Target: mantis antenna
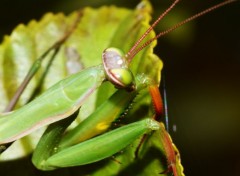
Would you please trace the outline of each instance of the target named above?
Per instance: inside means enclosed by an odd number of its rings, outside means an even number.
[[[123,88],[129,91],[131,91],[135,89],[135,82],[134,77],[131,71],[128,66],[129,66],[129,64],[132,60],[135,55],[131,54],[134,53],[136,48],[140,43],[153,29],[159,22],[180,0],[175,0],[169,8],[163,13],[158,18],[139,39],[125,56],[118,49],[114,48],[108,48],[103,51],[102,58],[104,68],[107,79],[108,80],[114,85],[118,88]]]
[[[238,0],[228,0],[221,3],[215,5],[190,17],[180,22],[166,30],[161,32],[155,36],[156,37],[150,39],[141,45],[139,47],[139,45],[143,40],[153,29],[174,7],[180,0],[175,0],[155,21],[146,31],[138,40],[133,46],[127,53],[125,56],[126,60],[127,58],[128,63],[131,63],[132,60],[136,54],[155,40],[167,34],[185,24],[203,15],[221,7],[236,1]],[[167,104],[165,81],[163,77],[163,102],[166,126],[167,131],[169,131],[168,113]]]
[[[228,0],[224,2],[220,3],[205,10],[192,16],[170,28],[160,33],[146,42],[139,46],[139,45],[160,21],[164,17],[167,15],[180,0],[175,0],[157,19],[146,31],[133,46],[125,56],[123,54],[121,51],[115,48],[108,48],[103,51],[102,58],[105,73],[107,80],[111,82],[117,88],[122,88],[131,91],[135,89],[135,82],[134,77],[131,71],[128,67],[135,55],[155,40],[161,37],[183,25],[203,15],[220,7],[238,0]]]
[[[166,30],[161,32],[154,37],[155,38],[150,39],[146,42],[139,46],[140,43],[160,21],[179,1],[180,0],[175,0],[169,8],[161,15],[158,18],[149,28],[136,43],[129,51],[126,56],[126,59],[127,57],[129,64],[136,54],[155,40],[167,34],[181,26],[203,15],[221,7],[234,2],[238,0],[228,0],[213,6],[192,16],[178,23],[172,27]]]
[[[131,54],[136,48],[140,43],[153,29],[160,21],[161,20],[167,15],[180,0],[175,0],[171,5],[171,6],[164,11],[158,18],[146,31],[138,40],[134,45],[129,51],[126,55],[126,58],[129,58],[127,57],[131,55]],[[128,59],[129,63],[130,63],[133,57],[131,57]]]

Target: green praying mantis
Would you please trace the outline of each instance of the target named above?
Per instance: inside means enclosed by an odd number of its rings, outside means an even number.
[[[98,162],[117,154],[123,150],[127,150],[127,155],[134,155],[129,162],[123,163],[121,154],[116,158],[116,162],[111,161],[111,165],[115,165],[117,171],[121,171],[121,165],[133,163],[136,158],[145,156],[144,149],[150,140],[146,139],[143,142],[139,141],[144,134],[151,133],[153,138],[157,138],[158,141],[156,145],[164,153],[165,161],[162,170],[150,171],[159,174],[173,173],[174,176],[183,175],[183,169],[180,162],[180,158],[178,150],[172,142],[168,133],[165,129],[163,123],[156,121],[162,112],[162,107],[161,98],[157,88],[160,82],[160,77],[159,73],[162,68],[162,62],[154,55],[151,52],[157,38],[171,31],[185,23],[228,3],[235,2],[232,0],[226,1],[200,13],[155,36],[153,32],[153,27],[179,2],[176,0],[156,21],[150,28],[146,29],[146,25],[142,28],[138,28],[139,22],[139,18],[145,22],[149,20],[147,13],[149,6],[145,4],[138,7],[134,13],[126,15],[124,23],[131,18],[137,19],[135,24],[129,24],[123,23],[119,28],[127,27],[133,33],[129,34],[137,37],[142,29],[147,30],[134,45],[131,50],[128,43],[123,50],[128,52],[124,55],[122,51],[115,47],[118,47],[114,40],[110,43],[105,45],[110,46],[103,50],[102,57],[102,64],[98,65],[94,63],[88,64],[91,60],[84,64],[86,68],[77,73],[71,75],[52,86],[36,98],[25,105],[13,111],[2,115],[0,121],[0,143],[4,144],[12,142],[32,133],[33,131],[49,125],[40,140],[33,154],[32,161],[37,168],[43,170],[52,170],[63,167],[84,165]],[[74,32],[77,32],[76,24],[85,19],[81,19],[82,12],[78,13],[74,13],[70,18],[77,19],[65,35],[54,43],[47,54],[55,49],[56,53],[61,53],[61,47],[64,43],[67,47],[71,48],[71,41],[76,40],[72,37]],[[93,111],[87,115],[86,119],[82,120],[74,128],[68,128],[76,118],[76,113],[80,108],[80,113],[84,110],[84,106],[92,105],[90,101],[95,101]],[[131,122],[126,125],[114,129],[115,122],[119,116],[123,116],[125,120]],[[146,104],[149,106],[153,101],[154,109],[147,107],[147,113],[138,113],[138,109]],[[139,104],[135,107],[133,102],[136,98],[140,99]],[[122,40],[126,40],[127,34],[120,34]],[[57,55],[53,54],[53,58],[57,60]],[[133,148],[126,149],[130,144]],[[131,110],[128,106],[133,106]],[[86,31],[84,35],[88,35]],[[39,65],[38,61],[35,65]],[[143,44],[140,43],[144,40]]]

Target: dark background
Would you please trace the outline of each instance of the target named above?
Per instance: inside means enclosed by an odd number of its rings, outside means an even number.
[[[219,9],[196,20],[192,23],[185,26],[176,32],[159,39],[158,46],[155,51],[162,59],[164,63],[164,74],[166,86],[170,126],[170,132],[175,143],[181,152],[182,160],[185,170],[185,174],[189,176],[215,175],[240,176],[240,170],[240,94],[240,24],[239,20],[240,16],[240,1]],[[44,0],[40,1],[28,0],[23,1],[11,0],[2,0],[0,4],[0,29],[1,41],[4,34],[10,34],[13,28],[20,23],[26,23],[32,19],[39,20],[42,15],[48,11],[69,13],[74,10],[81,8],[87,5],[96,7],[107,4],[114,4],[120,6],[133,8],[138,4],[138,0],[126,1],[94,0],[86,1],[74,0],[70,1],[58,0]],[[155,30],[159,30],[178,19],[184,19],[221,1],[213,0],[205,1],[197,0],[199,1],[181,2]],[[154,11],[153,16],[156,18],[171,1],[156,0],[151,2],[154,4]],[[175,132],[171,129],[175,125],[177,130]]]

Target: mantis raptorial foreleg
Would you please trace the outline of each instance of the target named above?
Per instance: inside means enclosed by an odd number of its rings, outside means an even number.
[[[133,142],[142,135],[150,130],[157,130],[160,128],[158,123],[155,121],[150,119],[146,119],[141,121],[129,124],[95,138],[86,141],[73,146],[61,151],[53,156],[46,160],[46,164],[50,166],[63,167],[88,164],[95,162],[111,156],[116,153],[120,151],[127,146]]]
[[[86,126],[89,131],[80,129],[80,131],[74,130],[76,138],[88,140],[75,145],[73,145],[77,141],[73,138],[68,139],[69,142],[64,141],[62,145],[55,142],[56,145],[53,146],[48,144],[48,142],[57,141],[63,136],[60,134],[58,129],[60,124],[56,126],[55,130],[51,125],[51,130],[46,132],[41,139],[39,144],[34,153],[33,158],[33,162],[39,169],[48,170],[54,169],[58,167],[65,167],[70,166],[83,165],[88,163],[92,163],[97,161],[108,157],[117,152],[121,150],[129,144],[148,131],[149,126],[144,128],[144,131],[141,127],[140,122],[135,124],[131,124],[119,129],[98,137],[89,140],[87,139],[95,135],[94,133],[98,133],[107,128],[112,122],[118,113],[116,115],[116,109],[118,112],[119,102],[123,101],[126,103],[137,94],[128,93],[129,100],[123,96],[123,90],[119,90],[105,103],[89,117],[78,126]],[[154,126],[158,124],[156,129],[163,128],[160,132],[165,138],[166,132],[164,134],[164,126],[157,123]],[[41,151],[50,152],[46,155],[50,158],[43,158],[42,159],[44,152],[39,152]],[[52,151],[46,150],[46,146],[51,146]],[[139,89],[146,87],[146,83],[144,83]],[[95,150],[92,146],[98,147],[101,150]],[[69,148],[71,139],[72,141],[73,146]],[[121,110],[122,112],[124,110],[124,106],[120,106]],[[110,108],[106,113],[106,107],[111,107]],[[169,144],[164,141],[166,148]],[[113,106],[110,106],[109,103],[113,103]],[[56,136],[56,132],[58,133],[59,136]],[[156,106],[161,107],[161,104]],[[95,118],[101,118],[98,120]],[[56,138],[52,138],[53,135]],[[171,151],[171,147],[170,149],[167,151]],[[38,158],[42,158],[41,160]],[[105,127],[102,129],[100,128]],[[99,142],[104,141],[106,142]],[[118,141],[119,143],[115,142]]]
[[[129,105],[137,95],[142,89],[146,88],[149,83],[149,79],[145,76],[143,75],[138,75],[136,78],[136,90],[131,92],[127,92],[124,90],[119,90],[114,93],[109,99],[102,104],[88,117],[76,127],[64,136],[63,136],[61,141],[59,145],[61,147],[59,148],[70,146],[88,139],[92,137],[100,134],[106,131],[116,119],[118,117],[127,109]]]
[[[48,131],[44,134],[33,155],[33,162],[38,169],[51,170],[60,167],[65,167],[83,165],[95,162],[111,156],[125,148],[125,147],[150,130],[157,130],[161,137],[161,141],[168,161],[168,169],[164,172],[172,172],[176,175],[182,175],[182,168],[180,164],[176,165],[180,160],[179,156],[176,156],[177,150],[174,146],[168,133],[166,132],[163,124],[149,119],[124,126],[100,136],[87,140],[91,137],[94,136],[94,132],[100,132],[95,128],[104,126],[104,130],[117,117],[114,110],[118,107],[119,100],[124,101],[127,99],[122,96],[122,90],[119,90],[101,107],[89,117],[90,120],[79,124],[79,125],[87,126],[90,132],[93,132],[90,137],[88,132],[80,129],[81,134],[76,130],[75,138],[79,137],[81,139],[85,138],[86,141],[73,145],[75,143],[74,138],[70,138],[68,141],[72,140],[72,146],[70,146],[71,143],[63,143],[61,147],[61,142],[55,142],[59,141],[62,135],[59,131],[60,123],[57,126],[51,125]],[[149,88],[152,96],[156,114],[153,116],[155,117],[161,114],[162,108],[161,100],[159,92],[156,86],[150,86]],[[112,111],[107,112],[108,117],[100,116],[105,114],[106,110],[105,106],[109,107],[109,102],[113,102],[117,100],[114,105],[116,107],[111,107]],[[52,150],[46,150],[46,146],[51,146]],[[95,116],[102,119],[99,121],[95,121]],[[67,124],[61,123],[64,127]],[[147,85],[142,85],[143,89]],[[131,96],[129,92],[129,96],[131,100]],[[47,157],[43,157],[44,153]],[[130,100],[126,100],[126,102]]]
[[[44,170],[49,169],[49,166],[43,164],[47,158],[53,153],[78,143],[84,141],[104,132],[111,126],[113,121],[120,116],[133,100],[136,96],[142,89],[146,88],[149,83],[149,79],[142,75],[136,78],[137,85],[135,91],[131,92],[127,92],[124,90],[119,90],[114,93],[109,99],[96,109],[96,111],[88,117],[76,127],[64,136],[58,131],[64,129],[69,125],[66,125],[69,121],[64,120],[64,122],[60,122],[56,125],[52,125],[48,128],[46,133],[42,137],[34,153],[33,158],[33,163],[39,168]],[[46,150],[46,146],[51,146],[52,150]],[[52,145],[52,141],[55,141],[53,147]],[[42,156],[44,152],[47,156]]]

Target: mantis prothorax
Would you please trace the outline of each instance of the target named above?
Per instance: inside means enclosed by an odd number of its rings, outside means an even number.
[[[225,1],[194,16],[159,34],[153,38],[141,45],[139,44],[157,24],[175,5],[180,0],[176,0],[155,22],[142,36],[125,56],[119,49],[113,48],[107,48],[102,54],[103,64],[98,66],[88,68],[61,81],[56,84],[41,95],[26,105],[12,112],[1,117],[0,122],[0,144],[9,143],[29,134],[35,130],[44,126],[51,124],[40,141],[33,156],[33,162],[39,169],[46,170],[50,170],[62,167],[74,166],[87,164],[95,162],[111,156],[120,151],[140,137],[144,134],[152,130],[157,130],[160,134],[167,160],[168,168],[175,175],[183,175],[182,170],[176,168],[176,164],[180,161],[177,150],[171,140],[170,136],[165,130],[163,124],[153,119],[147,119],[124,126],[101,135],[100,134],[104,132],[110,127],[112,123],[124,110],[131,102],[139,91],[148,87],[152,95],[157,117],[161,112],[161,99],[158,93],[157,85],[153,86],[154,82],[149,78],[142,76],[135,78],[129,67],[130,64],[135,55],[153,41],[185,23],[190,21],[204,14],[228,3],[234,2],[234,0]],[[119,90],[83,122],[73,130],[68,133],[63,137],[62,134],[71,122],[66,123],[52,124],[66,118],[73,114],[82,106],[85,101],[104,81],[110,81]],[[45,151],[44,146],[51,146],[51,150]],[[48,100],[51,96],[51,101]],[[93,136],[100,135],[97,137]]]

